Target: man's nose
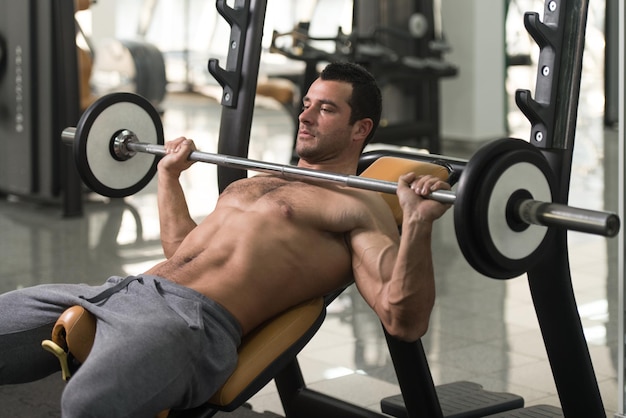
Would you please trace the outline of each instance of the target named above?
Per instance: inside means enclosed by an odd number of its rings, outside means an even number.
[[[310,110],[310,106],[309,108],[303,108],[301,112],[298,117],[299,122],[304,124],[308,124],[312,122],[312,114]]]

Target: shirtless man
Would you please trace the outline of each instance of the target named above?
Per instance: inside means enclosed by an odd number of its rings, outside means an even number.
[[[54,371],[53,357],[38,348],[41,339],[49,337],[51,324],[65,308],[76,303],[84,306],[98,318],[96,341],[89,357],[65,388],[62,401],[63,416],[149,417],[166,408],[188,408],[205,402],[231,373],[236,363],[236,349],[241,337],[265,320],[295,304],[332,291],[354,280],[358,289],[390,334],[405,340],[416,340],[426,332],[435,294],[431,249],[432,222],[442,216],[449,206],[422,197],[432,191],[450,187],[435,177],[406,174],[399,178],[397,193],[404,213],[401,237],[386,203],[377,193],[340,186],[262,175],[232,183],[220,196],[213,212],[197,225],[189,215],[179,177],[192,164],[186,157],[196,148],[190,139],[179,138],[166,144],[168,154],[158,164],[158,195],[162,243],[166,259],[138,277],[113,277],[102,288],[79,285],[46,285],[0,295],[0,384],[31,380]],[[373,79],[363,68],[350,64],[330,64],[312,85],[303,100],[296,146],[300,166],[354,175],[362,149],[372,136],[380,117],[380,92]]]

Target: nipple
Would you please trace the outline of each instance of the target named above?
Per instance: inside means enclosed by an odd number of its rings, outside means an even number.
[[[293,217],[293,208],[288,204],[282,201],[281,201],[279,202],[278,202],[281,213],[285,218],[290,219]]]

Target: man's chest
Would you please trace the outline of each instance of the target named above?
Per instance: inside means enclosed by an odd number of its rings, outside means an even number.
[[[258,176],[232,183],[221,195],[218,205],[236,207],[243,211],[252,211],[270,216],[274,213],[296,222],[300,222],[329,231],[338,232],[345,232],[355,225],[363,209],[362,201],[351,190],[332,184],[311,183],[271,176]]]

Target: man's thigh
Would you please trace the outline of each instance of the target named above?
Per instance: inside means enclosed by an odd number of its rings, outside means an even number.
[[[80,416],[82,410],[89,410],[92,416],[153,416],[161,410],[170,408],[183,409],[193,407],[205,402],[230,374],[236,364],[236,344],[223,328],[209,320],[198,322],[189,319],[202,310],[197,301],[178,298],[173,302],[172,297],[162,295],[147,279],[145,284],[141,282],[132,283],[127,291],[122,291],[114,295],[101,307],[93,307],[98,319],[94,346],[86,361],[70,381],[63,396],[63,416]]]

